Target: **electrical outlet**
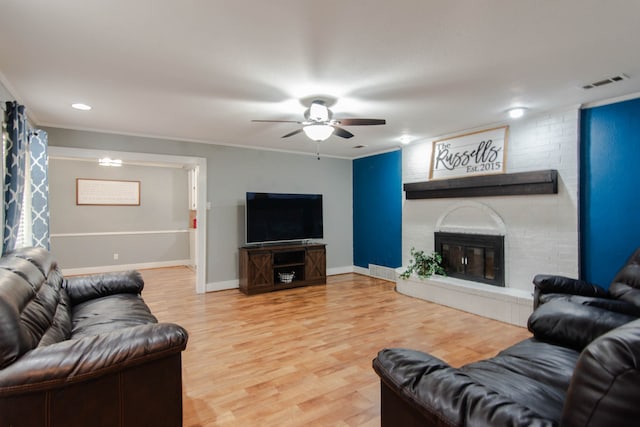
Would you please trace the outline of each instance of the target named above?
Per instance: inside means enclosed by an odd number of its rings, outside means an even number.
[[[114,253],[113,255],[113,259],[116,260],[120,259],[119,258],[119,254],[118,253]]]

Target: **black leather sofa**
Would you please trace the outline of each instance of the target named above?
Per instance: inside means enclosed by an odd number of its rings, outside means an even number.
[[[373,367],[381,381],[381,412],[382,426],[640,426],[640,406],[637,402],[640,390],[640,248],[630,258],[614,279],[608,290],[595,285],[564,277],[539,275],[534,279],[536,308],[527,323],[533,336],[502,351],[494,357],[456,368],[429,354],[409,349],[383,349],[373,361]]]
[[[181,426],[182,422],[181,352],[186,348],[188,333],[178,325],[158,322],[140,296],[143,286],[142,276],[136,271],[65,279],[50,252],[40,248],[25,248],[3,256],[0,260],[0,427],[41,426]]]

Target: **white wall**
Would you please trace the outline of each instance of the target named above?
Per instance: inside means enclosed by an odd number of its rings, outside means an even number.
[[[505,282],[507,287],[532,291],[532,277],[538,273],[547,273],[578,277],[578,144],[579,110],[576,108],[524,119],[510,123],[507,151],[506,173],[511,173],[549,169],[557,169],[559,174],[558,194],[546,195],[410,200],[405,200],[403,207],[403,265],[407,265],[411,246],[431,252],[434,247],[433,234],[439,221],[445,221],[449,227],[467,227],[477,229],[505,230]],[[403,149],[403,183],[428,181],[432,145],[430,141],[409,146]]]
[[[237,286],[239,273],[238,258],[238,248],[244,244],[244,200],[246,191],[261,191],[323,194],[324,212],[324,241],[327,245],[327,268],[329,274],[353,270],[352,191],[352,160],[323,157],[318,161],[315,156],[179,141],[53,128],[45,128],[49,134],[49,146],[96,149],[182,156],[191,156],[205,158],[207,162],[207,199],[211,207],[207,212],[207,249],[206,280],[208,289]]]

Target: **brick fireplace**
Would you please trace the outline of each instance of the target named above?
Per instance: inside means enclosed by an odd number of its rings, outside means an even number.
[[[407,265],[411,248],[431,252],[437,247],[436,238],[441,233],[463,234],[469,236],[499,236],[502,240],[502,265],[487,274],[488,261],[484,258],[482,277],[458,277],[457,273],[431,279],[428,286],[423,283],[416,285],[416,293],[422,293],[425,287],[430,287],[424,300],[438,298],[436,302],[512,323],[524,325],[531,307],[532,279],[536,273],[558,274],[573,277],[578,276],[578,128],[579,108],[535,117],[510,124],[506,173],[518,181],[521,173],[529,174],[533,172],[556,173],[555,183],[539,183],[534,185],[556,185],[556,192],[541,192],[537,190],[512,193],[500,184],[492,185],[496,176],[471,177],[470,186],[483,185],[492,186],[490,194],[478,194],[475,189],[450,190],[461,182],[430,181],[428,176],[432,145],[429,141],[403,148],[403,180],[406,196],[403,204],[402,239],[403,265]],[[466,268],[476,261],[472,257],[456,254]],[[398,282],[397,291],[412,294],[405,288],[410,285]],[[502,277],[495,283],[486,283],[493,276],[497,277],[501,272]],[[435,195],[430,198],[422,198],[420,193]]]

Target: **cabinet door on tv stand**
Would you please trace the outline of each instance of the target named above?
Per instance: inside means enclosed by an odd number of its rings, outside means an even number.
[[[317,248],[308,248],[306,252],[305,273],[305,281],[316,281],[324,283],[326,280],[326,256],[324,247],[319,247]]]
[[[249,287],[252,289],[258,288],[262,289],[267,288],[273,288],[272,266],[271,253],[258,253],[256,254],[249,254],[248,259],[249,264],[248,273],[249,277],[248,278]]]

